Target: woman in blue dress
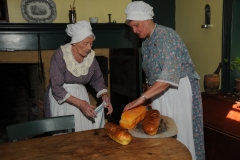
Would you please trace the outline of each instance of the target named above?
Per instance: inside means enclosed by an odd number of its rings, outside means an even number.
[[[149,87],[139,98],[130,103],[125,106],[124,111],[126,111],[139,105],[144,103],[146,100],[151,99],[152,103],[152,108],[159,110],[162,115],[168,116],[175,120],[178,130],[177,139],[187,147],[191,153],[192,159],[203,160],[205,159],[205,154],[202,113],[202,102],[199,81],[200,77],[194,70],[195,66],[191,59],[185,44],[178,34],[170,28],[154,23],[152,17],[154,16],[153,9],[150,5],[142,1],[135,1],[128,4],[125,11],[127,17],[126,23],[132,28],[133,32],[143,39],[142,46],[142,59],[143,57],[142,67],[145,73]]]

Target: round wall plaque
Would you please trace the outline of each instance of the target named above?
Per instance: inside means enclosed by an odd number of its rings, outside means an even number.
[[[22,0],[21,3],[21,9],[22,15],[25,20],[30,23],[52,23],[55,19],[57,14],[56,10],[56,6],[53,0]]]

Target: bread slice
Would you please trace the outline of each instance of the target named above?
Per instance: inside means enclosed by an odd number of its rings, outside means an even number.
[[[122,128],[130,129],[134,128],[139,122],[143,120],[146,114],[147,108],[146,106],[141,105],[139,106],[122,113],[121,118],[121,120],[119,122],[120,126],[124,127]]]

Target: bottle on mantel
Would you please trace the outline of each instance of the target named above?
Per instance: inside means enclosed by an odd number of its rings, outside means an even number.
[[[220,62],[217,68],[213,74],[208,74],[204,76],[204,85],[205,93],[210,94],[218,94],[218,90],[220,85],[220,76],[219,74],[223,64],[221,63],[223,62]]]
[[[71,9],[73,10],[69,10],[69,19],[70,23],[76,23],[76,13],[75,9]]]

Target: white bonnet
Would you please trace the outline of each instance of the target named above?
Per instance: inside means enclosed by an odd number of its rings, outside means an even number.
[[[87,37],[91,35],[93,35],[93,36],[95,40],[95,36],[92,31],[92,28],[89,22],[85,20],[81,21],[76,22],[78,23],[72,24],[68,24],[66,30],[65,30],[67,34],[71,37],[71,41],[70,44],[76,43],[81,41],[85,39]]]
[[[127,21],[130,20],[144,20],[153,19],[154,14],[153,9],[153,7],[152,7],[148,4],[142,1],[136,1],[129,3],[126,8],[125,11]]]

